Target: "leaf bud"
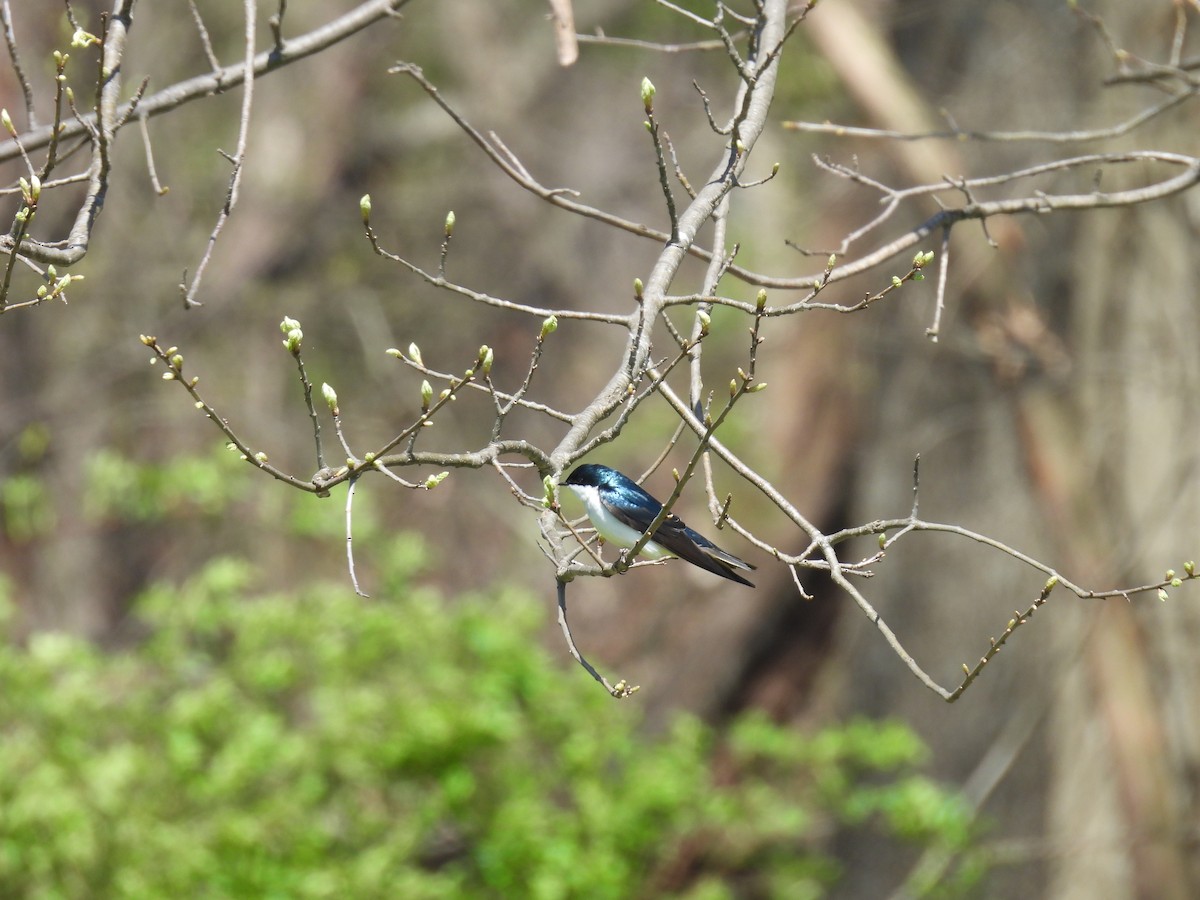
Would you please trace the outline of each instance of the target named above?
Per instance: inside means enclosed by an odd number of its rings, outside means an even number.
[[[427,477],[423,485],[426,490],[431,490],[439,485],[448,477],[449,473],[448,471],[443,471],[437,474]]]
[[[636,299],[641,300],[643,296],[644,284],[640,278],[634,278],[634,294]]]
[[[285,316],[280,323],[280,331],[285,335],[294,330],[300,329],[301,325],[298,321],[290,317]]]
[[[369,220],[371,209],[371,198],[369,193],[363,195],[360,199],[360,211],[364,225],[369,225]]]
[[[322,394],[325,401],[331,412],[336,416],[338,412],[338,400],[336,392],[329,383],[322,383]]]
[[[444,233],[446,238],[452,237],[456,220],[455,214],[453,211],[449,211],[445,217],[444,226]]]
[[[648,77],[643,77],[640,88],[641,97],[646,113],[651,114],[653,110],[653,102],[656,91],[655,87]]]
[[[539,341],[544,339],[550,334],[556,331],[558,327],[558,321],[556,316],[552,315],[543,320],[539,336]]]
[[[711,322],[711,316],[702,310],[697,312],[697,316],[700,326],[700,335],[704,336],[709,334]]]
[[[423,366],[424,365],[420,350],[417,344],[415,342],[409,344],[408,351],[409,358],[419,366]]]
[[[901,277],[893,275],[891,281],[892,286],[897,288],[901,286],[902,282]]]
[[[756,311],[761,312],[765,309],[767,301],[767,291],[764,289],[760,289],[757,294],[756,299]]]
[[[423,380],[420,388],[423,410],[428,410],[433,397],[433,389],[428,380]]]
[[[480,349],[479,364],[484,376],[488,376],[492,368],[494,360],[494,353],[491,347],[487,345],[482,345]]]

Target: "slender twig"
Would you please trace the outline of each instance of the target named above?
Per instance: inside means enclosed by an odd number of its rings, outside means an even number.
[[[557,581],[558,620],[567,643],[568,649],[574,659],[598,682],[615,698],[622,699],[629,697],[640,689],[638,685],[630,685],[623,679],[614,684],[610,684],[582,655],[576,646],[567,619],[566,588],[567,582],[560,577]]]
[[[169,192],[169,188],[161,184],[156,170],[151,140],[146,115],[140,115],[138,120],[144,146],[148,171],[152,186],[156,194],[162,196]]]
[[[21,63],[18,48],[18,44],[12,22],[12,17],[9,0],[1,0],[0,5],[0,22],[2,22],[5,43],[8,51],[13,71],[21,88],[26,112],[26,120],[30,128],[37,128],[37,116],[32,87],[25,73]]]
[[[244,73],[242,103],[239,119],[239,128],[235,153],[230,160],[232,167],[226,198],[207,241],[205,250],[189,285],[185,276],[180,286],[184,307],[188,309],[201,305],[196,298],[206,269],[211,259],[218,238],[237,204],[242,174],[246,159],[246,152],[253,102],[255,45],[257,10],[257,0],[243,0],[244,18]]]
[[[348,569],[353,589],[357,595],[368,599],[370,595],[362,591],[357,578],[352,545],[353,540],[352,531],[353,518],[352,513],[353,498],[358,479],[358,475],[349,479],[348,484],[345,511],[346,548]]]

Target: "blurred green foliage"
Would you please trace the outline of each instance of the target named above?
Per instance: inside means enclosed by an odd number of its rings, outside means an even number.
[[[537,638],[547,610],[528,595],[506,590],[447,599],[418,583],[429,554],[422,538],[410,533],[386,535],[364,516],[355,541],[371,559],[373,600],[357,597],[343,582],[292,589],[295,573],[270,571],[232,555],[214,558],[183,583],[154,585],[138,598],[133,613],[146,635],[131,646],[109,651],[60,633],[36,633],[23,643],[11,639],[16,617],[0,583],[0,891],[4,898],[181,897],[352,898],[730,896],[817,897],[836,881],[840,870],[822,845],[838,826],[871,827],[880,837],[955,856],[971,850],[972,817],[956,797],[917,773],[926,749],[902,724],[859,721],[806,736],[752,713],[721,731],[685,715],[660,735],[643,732],[638,701],[614,702],[575,666],[552,659]],[[149,467],[101,453],[91,468],[91,514],[143,522],[182,504],[207,514],[241,503],[236,457],[224,452]],[[306,514],[275,518],[290,533],[322,534],[318,507],[340,522],[341,504],[297,504]]]

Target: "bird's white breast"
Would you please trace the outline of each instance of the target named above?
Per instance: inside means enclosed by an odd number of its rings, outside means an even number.
[[[582,501],[589,518],[599,534],[607,541],[619,547],[626,548],[632,547],[642,533],[631,528],[616,518],[605,506],[601,500],[599,490],[596,486],[576,485],[567,485]],[[642,550],[640,555],[648,558],[657,559],[675,555],[653,541],[649,541]]]

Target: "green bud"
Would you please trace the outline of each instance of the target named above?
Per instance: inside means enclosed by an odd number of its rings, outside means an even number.
[[[1157,592],[1158,599],[1163,602],[1165,602],[1170,598],[1166,590],[1160,587]]]
[[[183,361],[183,357],[179,354],[174,354],[170,359],[170,364],[173,368],[177,370],[181,369]]]
[[[166,381],[174,380],[176,375],[172,372],[168,371],[169,372],[164,372],[162,378]]]
[[[41,299],[45,298],[48,293],[48,288],[45,284],[39,286],[36,292],[37,299]]]
[[[285,335],[294,330],[300,329],[301,325],[298,321],[290,317],[285,317],[280,323],[280,331]]]
[[[644,285],[640,278],[634,278],[634,291],[636,299],[641,300],[643,296]]]
[[[769,383],[766,382],[758,382],[752,386],[748,389],[748,393],[755,393],[760,392],[766,389]]]
[[[428,380],[423,380],[420,389],[421,393],[422,405],[422,410],[428,410],[433,397],[433,389]]]
[[[1179,587],[1183,584],[1182,579],[1176,577],[1170,580],[1170,587]]]
[[[1042,590],[1042,597],[1047,596],[1052,591],[1059,581],[1059,577],[1056,575],[1052,575],[1045,583]]]
[[[775,162],[772,167],[771,174],[773,176],[777,175],[780,170],[781,165],[779,162]]]
[[[420,350],[417,344],[411,342],[408,349],[409,358],[419,366],[424,366]]]
[[[77,48],[85,48],[95,43],[99,43],[99,39],[94,35],[80,28],[74,32],[72,37],[71,46]]]
[[[700,326],[700,333],[702,337],[710,333],[711,318],[707,313],[702,310],[697,312],[697,316]]]
[[[390,348],[385,351],[387,355],[391,356],[395,358],[403,358],[403,353],[399,349],[395,348]]]
[[[4,109],[0,109],[0,121],[7,132],[14,136],[16,135],[16,130],[9,113],[6,108]]]
[[[837,258],[835,253],[830,255],[827,261],[827,271],[831,270],[835,267]]]
[[[484,376],[488,376],[492,368],[494,360],[494,354],[492,348],[484,344],[480,349],[479,365]]]
[[[41,186],[41,181],[36,175],[32,175],[30,181],[30,193],[32,200],[36,203],[40,196]],[[53,267],[50,267],[50,275],[54,276]]]
[[[371,199],[370,194],[364,194],[360,199],[360,211],[364,225],[368,225],[371,209]]]
[[[729,386],[729,391],[730,397],[736,396],[738,388],[737,382],[735,379],[731,379]]]
[[[336,416],[338,411],[338,399],[335,390],[327,383],[322,383],[322,394],[325,401],[331,412]]]
[[[261,451],[255,454],[254,459],[258,462],[264,464],[268,462],[268,455],[264,452]]]
[[[558,322],[556,316],[552,315],[543,320],[539,336],[539,340],[543,340],[550,334],[556,331],[558,327]]]
[[[547,475],[543,480],[544,493],[543,504],[546,508],[555,509],[558,505],[557,501],[556,486],[553,478]]]
[[[444,400],[452,396],[451,390],[448,388],[442,390],[439,395],[439,400]]]
[[[1176,574],[1175,570],[1169,569],[1165,571],[1164,580],[1169,581],[1174,578],[1175,578]]]
[[[648,77],[643,77],[640,89],[641,93],[641,97],[646,113],[649,114],[653,112],[653,100],[657,90]]]
[[[901,278],[897,276],[892,276],[891,282],[892,286],[897,288],[901,286],[902,282]]]
[[[156,337],[144,334],[140,335],[140,341],[146,346],[154,346],[157,342]]]
[[[1190,560],[1184,562],[1183,567],[1186,573],[1190,577],[1195,577],[1196,569],[1196,563]]]
[[[914,281],[923,281],[925,278],[924,274],[918,271],[913,274],[912,277]]]
[[[446,238],[452,237],[456,220],[455,214],[453,211],[449,211],[446,216],[444,223],[444,233]]]
[[[282,343],[288,351],[294,355],[298,354],[300,350],[303,338],[303,333],[298,327],[289,331],[286,338]]]
[[[423,486],[427,490],[431,490],[439,485],[448,477],[449,473],[448,471],[443,471],[437,474],[429,476],[425,481]]]
[[[765,309],[767,301],[767,291],[764,289],[760,289],[757,294],[756,299],[756,311],[761,312]]]
[[[878,536],[878,545],[881,550],[885,549],[887,542],[887,533],[880,533]]]

